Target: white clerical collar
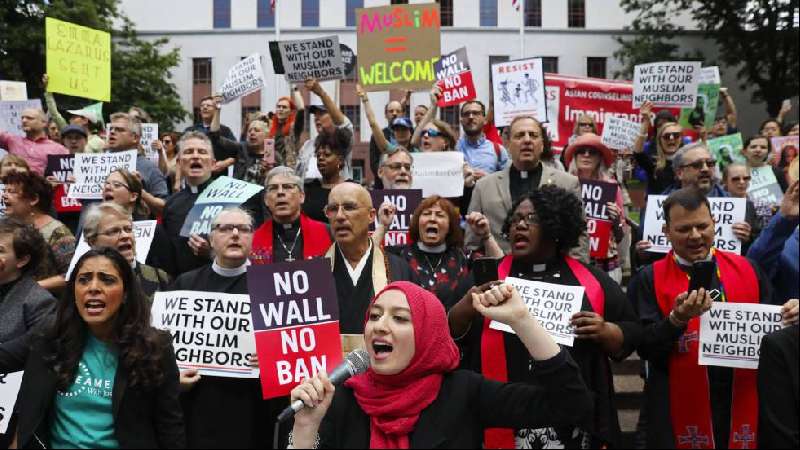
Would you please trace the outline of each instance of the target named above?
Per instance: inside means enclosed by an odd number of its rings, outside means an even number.
[[[679,264],[686,267],[690,267],[694,264],[683,258],[677,254],[675,254],[675,257]],[[705,259],[696,261],[697,262],[707,262],[712,261],[713,257],[713,252],[709,252],[709,253]]]
[[[532,267],[532,271],[535,273],[539,273],[546,272],[548,268],[547,264],[533,264]]]
[[[251,265],[251,262],[248,260],[242,265],[239,267],[231,269],[229,268],[225,268],[219,265],[216,260],[212,264],[212,270],[217,274],[223,277],[230,278],[241,276],[247,272],[247,267]]]
[[[447,248],[447,244],[443,243],[437,246],[429,246],[421,242],[417,242],[418,247],[421,251],[433,254],[441,254],[445,252]]]
[[[352,267],[337,243],[337,248],[341,254],[350,277],[354,287],[357,286],[359,280],[366,266],[368,260],[372,253],[372,249],[373,247],[371,238],[369,241],[369,248],[355,268]]]
[[[199,192],[199,187],[187,183],[191,193],[194,194],[198,194]]]
[[[519,172],[522,179],[528,179],[529,176],[529,172],[527,171],[521,171]]]

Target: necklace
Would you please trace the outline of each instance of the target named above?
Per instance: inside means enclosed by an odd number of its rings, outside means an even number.
[[[429,268],[430,268],[432,277],[428,283],[431,288],[435,285],[439,269],[444,261],[445,259],[445,255],[441,255],[438,260],[437,264],[434,266],[431,261],[428,255],[423,255],[426,261]]]
[[[276,233],[278,238],[279,242],[288,255],[285,262],[293,262],[296,260],[293,256],[294,251],[298,241],[302,228],[300,228],[297,232],[292,245],[291,249],[287,247],[287,246],[281,237],[280,234]]]

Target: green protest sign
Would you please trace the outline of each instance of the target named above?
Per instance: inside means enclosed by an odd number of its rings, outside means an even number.
[[[746,163],[746,158],[742,155],[743,141],[741,133],[724,136],[709,140],[707,144],[713,158],[717,160],[718,166],[721,169],[732,163]]]
[[[694,126],[702,123],[706,130],[710,130],[713,126],[717,113],[720,94],[720,84],[700,84],[698,88],[698,94],[696,107],[683,109],[681,111],[679,122],[684,128],[694,128]]]

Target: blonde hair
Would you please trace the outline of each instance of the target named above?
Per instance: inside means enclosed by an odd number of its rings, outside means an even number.
[[[580,122],[584,119],[588,119],[591,121],[592,131],[594,134],[598,134],[597,125],[595,118],[588,114],[584,113],[578,117],[578,119],[575,123],[573,131],[573,136],[578,136],[580,129]]]
[[[682,127],[679,123],[675,122],[665,122],[659,129],[656,136],[657,161],[656,166],[656,171],[662,171],[666,168],[667,162],[667,157],[663,150],[662,142],[661,138],[667,128],[672,127],[676,127],[681,128],[682,132]]]
[[[24,171],[30,172],[30,167],[25,159],[16,155],[11,154],[7,154],[0,162],[0,170],[8,164],[15,164],[19,167],[27,169]]]
[[[610,181],[615,180],[611,174],[611,170],[605,164],[603,157],[601,155],[597,168],[594,170],[593,175],[596,180],[603,181]],[[571,175],[578,176],[577,157],[573,157],[567,170]]]

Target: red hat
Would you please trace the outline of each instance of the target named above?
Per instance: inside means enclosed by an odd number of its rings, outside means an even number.
[[[565,161],[567,168],[570,166],[576,150],[583,147],[589,147],[598,150],[603,158],[606,167],[610,168],[616,158],[616,154],[605,145],[602,142],[601,137],[593,133],[588,133],[580,136],[571,144],[567,147],[565,155]]]

